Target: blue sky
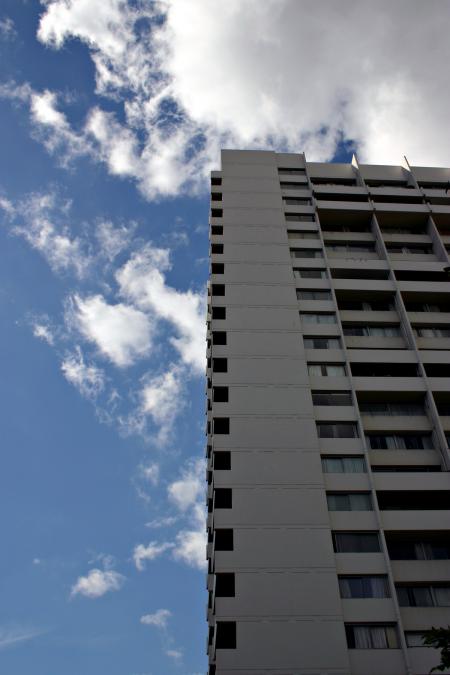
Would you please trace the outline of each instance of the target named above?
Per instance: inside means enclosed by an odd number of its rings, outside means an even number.
[[[12,675],[127,675],[196,674],[205,671],[204,450],[204,311],[208,240],[208,173],[219,164],[220,146],[304,150],[309,160],[349,160],[355,148],[362,161],[399,163],[405,153],[413,164],[447,164],[449,99],[446,66],[450,57],[444,9],[423,9],[423,3],[360,3],[344,0],[337,14],[334,2],[322,2],[312,12],[309,1],[271,2],[228,0],[219,16],[210,0],[129,0],[2,0],[0,11],[0,268],[2,445],[0,475],[2,554],[0,561],[0,671]],[[331,20],[336,30],[323,33],[323,26]]]

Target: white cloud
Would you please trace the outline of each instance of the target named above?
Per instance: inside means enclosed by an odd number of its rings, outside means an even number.
[[[42,630],[31,628],[14,626],[10,628],[0,627],[0,650],[6,649],[10,647],[13,647],[19,644],[33,639],[47,632]]]
[[[176,418],[184,408],[184,402],[181,395],[183,391],[183,379],[184,371],[178,365],[171,365],[165,373],[147,379],[140,393],[141,399],[141,406],[138,415],[144,418],[150,416],[153,421],[159,428],[157,439],[159,443],[163,445],[170,440],[174,427],[174,423]]]
[[[105,257],[112,262],[119,254],[130,246],[132,240],[132,236],[137,226],[133,223],[127,226],[114,226],[114,224],[106,220],[102,220],[97,224],[95,233],[100,249]]]
[[[139,571],[143,571],[145,568],[145,561],[150,561],[155,559],[161,555],[167,550],[172,548],[174,544],[167,542],[159,543],[155,541],[151,541],[147,546],[140,544],[135,547],[133,553],[133,559],[136,567]]]
[[[121,303],[112,305],[107,303],[101,295],[94,295],[83,298],[74,294],[68,313],[69,322],[75,326],[87,340],[96,344],[101,354],[107,357],[117,366],[122,367],[132,365],[135,361],[148,355],[151,347],[153,328],[148,316],[139,310]]]
[[[181,478],[171,483],[168,487],[168,495],[170,500],[180,511],[185,512],[199,501],[199,499],[204,497],[205,489],[205,464],[203,460],[197,460],[194,462],[190,463],[186,469],[182,472]]]
[[[55,345],[54,344],[54,337],[50,327],[46,324],[40,323],[35,323],[33,326],[33,336],[44,341],[51,346]]]
[[[124,122],[97,106],[86,113],[86,124],[74,132],[50,91],[41,93],[32,105],[36,126],[52,128],[54,137],[44,136],[50,150],[65,146],[65,155],[83,152],[105,163],[111,174],[133,178],[147,198],[200,189],[211,167],[217,165],[220,146],[304,150],[310,160],[331,159],[340,138],[355,140],[361,161],[399,163],[405,153],[413,164],[444,164],[448,162],[450,99],[447,86],[450,46],[441,4],[406,0],[359,3],[352,0],[313,2],[309,0],[229,0],[219,13],[211,0],[166,0],[162,3],[129,3],[118,0],[104,0],[100,9],[88,0],[53,0],[46,3],[37,36],[43,43],[60,49],[66,40],[77,37],[88,46],[96,70],[97,92],[113,96],[123,104]],[[165,20],[150,22],[159,11]]]
[[[85,576],[79,577],[71,590],[71,598],[79,594],[92,599],[98,598],[109,592],[120,590],[125,581],[125,577],[114,570],[103,570],[94,568]]]
[[[195,530],[183,530],[178,533],[176,539],[176,545],[173,551],[173,557],[177,560],[185,563],[190,566],[203,571],[206,566],[206,552],[207,538],[205,530],[205,524],[203,527]]]
[[[156,628],[165,629],[167,628],[168,619],[171,617],[171,612],[166,609],[160,609],[152,614],[143,615],[140,619],[140,623],[147,625],[155,626]]]
[[[0,208],[4,211],[7,216],[13,216],[15,212],[15,209],[13,203],[9,200],[3,197],[0,197]]]
[[[122,295],[141,309],[145,311],[152,311],[155,315],[171,324],[175,329],[178,335],[170,340],[179,352],[184,363],[190,366],[198,373],[203,373],[205,365],[205,337],[206,333],[205,312],[205,294],[190,290],[186,291],[179,291],[166,284],[165,273],[171,269],[168,249],[155,248],[149,244],[140,251],[134,254],[121,269],[117,272],[116,277]]]
[[[78,346],[74,352],[66,356],[61,365],[61,369],[65,378],[78,389],[81,394],[87,398],[94,399],[101,393],[104,388],[105,382],[104,372],[93,364],[86,364],[81,350]]]

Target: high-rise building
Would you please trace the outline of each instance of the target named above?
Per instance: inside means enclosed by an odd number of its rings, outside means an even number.
[[[249,151],[223,151],[221,171],[211,173],[211,271],[208,302],[208,446],[208,647],[209,675],[424,675],[441,660],[438,651],[420,646],[423,630],[450,624],[450,296],[450,169],[398,166],[306,162],[304,155]]]

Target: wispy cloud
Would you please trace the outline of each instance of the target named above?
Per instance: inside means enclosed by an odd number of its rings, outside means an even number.
[[[17,626],[12,627],[0,627],[0,650],[2,650],[13,647],[25,642],[32,640],[48,632],[47,630]]]
[[[143,624],[153,626],[160,629],[166,629],[167,627],[168,621],[171,616],[171,612],[166,609],[159,609],[152,614],[143,615],[139,621]]]
[[[153,541],[148,544],[149,545],[139,544],[134,548],[133,554],[133,558],[136,568],[140,571],[144,571],[146,562],[154,560],[160,556],[166,551],[172,549],[173,544],[169,542],[164,542],[160,543]]]
[[[66,380],[76,387],[83,396],[89,399],[96,399],[103,390],[105,385],[105,377],[104,372],[93,364],[86,363],[80,347],[76,347],[74,352],[67,354],[61,364],[61,370]]]
[[[9,17],[0,18],[0,40],[8,41],[13,40],[17,37],[17,32],[13,20]]]

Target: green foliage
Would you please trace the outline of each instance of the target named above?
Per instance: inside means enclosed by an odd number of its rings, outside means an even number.
[[[432,647],[441,650],[441,660],[440,664],[434,667],[430,672],[438,671],[442,672],[449,668],[450,668],[450,625],[446,628],[437,628],[433,627],[422,635],[422,639],[424,646]]]

